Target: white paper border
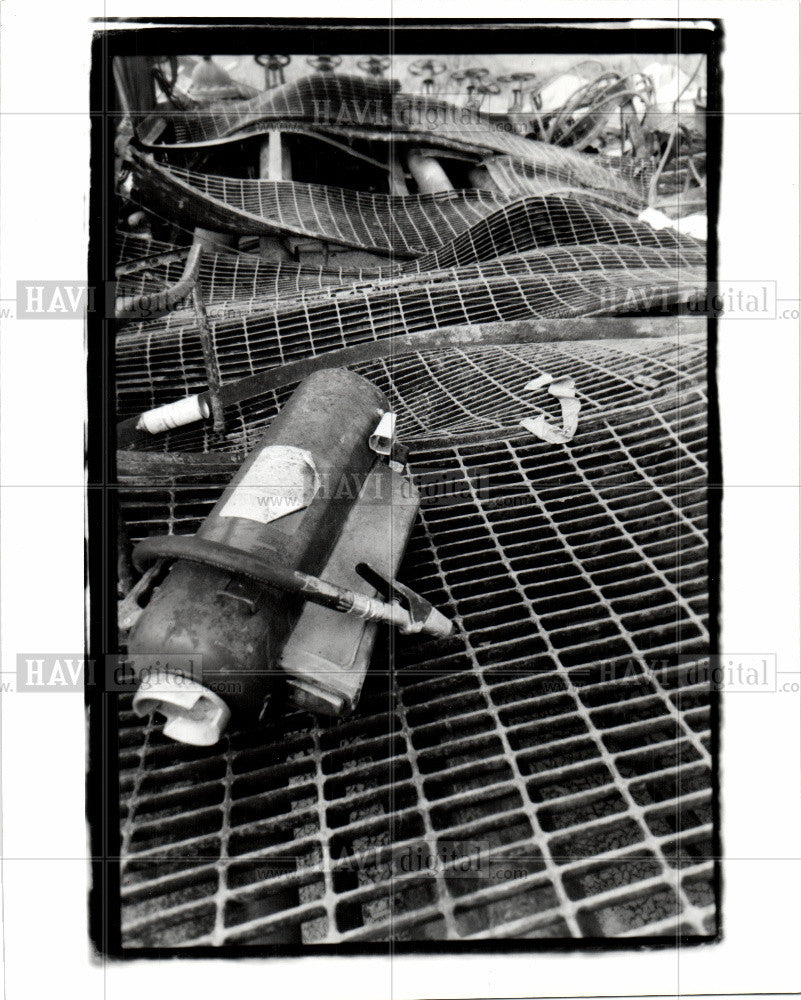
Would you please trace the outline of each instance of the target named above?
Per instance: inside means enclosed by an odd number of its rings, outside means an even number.
[[[226,961],[90,963],[86,924],[87,837],[84,822],[84,712],[78,696],[9,694],[2,704],[3,898],[6,995],[12,998],[57,995],[104,998],[256,996],[342,998],[578,996],[775,993],[800,989],[801,826],[798,695],[732,695],[725,700],[723,738],[724,942],[676,951],[419,957]],[[289,10],[276,4],[140,4],[50,4],[5,0],[2,9],[0,76],[2,100],[2,202],[0,298],[13,299],[18,278],[80,278],[85,274],[89,147],[88,117],[90,16],[337,16],[337,7],[306,1]],[[13,671],[17,651],[83,649],[83,500],[84,334],[80,322],[2,321],[2,670]],[[724,145],[720,275],[723,280],[775,279],[780,299],[799,297],[799,6],[791,1],[675,2],[526,3],[497,0],[491,8],[444,0],[435,9],[440,18],[724,18]],[[722,322],[719,373],[725,481],[722,650],[776,653],[780,670],[799,670],[799,329],[798,320]],[[431,17],[430,3],[356,4],[348,6],[348,17]]]

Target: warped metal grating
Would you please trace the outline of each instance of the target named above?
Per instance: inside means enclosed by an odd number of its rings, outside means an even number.
[[[519,135],[506,115],[497,121],[481,113],[435,97],[398,93],[396,82],[327,74],[314,74],[240,102],[226,102],[185,113],[151,116],[137,129],[142,145],[155,150],[187,150],[238,141],[276,129],[338,134],[390,141],[421,141],[445,149],[456,149],[482,156],[493,153],[514,159],[545,180],[616,192],[633,202],[641,201],[646,191],[641,173],[617,169],[610,162]],[[171,127],[166,136],[163,131],[164,125]]]
[[[407,286],[349,290],[338,296],[313,298],[302,304],[290,302],[283,308],[273,308],[211,322],[215,353],[223,383],[292,361],[402,334],[468,324],[588,315],[661,305],[667,307],[699,295],[705,281],[703,268],[689,266],[685,268],[638,268],[627,271],[512,275],[463,281],[453,276],[427,287]],[[119,416],[126,416],[204,389],[208,380],[197,327],[182,325],[159,325],[157,321],[117,341],[117,392]]]
[[[345,268],[314,266],[286,261],[266,261],[254,255],[236,252],[220,253],[205,252],[199,268],[199,279],[206,304],[221,302],[242,305],[258,298],[290,296],[354,282],[376,284],[414,275],[425,275],[420,282],[435,280],[431,272],[483,263],[484,268],[465,272],[465,277],[481,273],[547,273],[652,266],[687,266],[705,262],[703,248],[694,239],[655,229],[615,212],[604,211],[603,203],[584,198],[585,206],[578,211],[574,198],[555,193],[550,197],[523,198],[498,210],[421,257],[376,268]],[[118,293],[131,295],[162,289],[180,278],[190,248],[152,242],[152,251],[146,241],[119,233]],[[131,251],[139,242],[143,249],[139,261]]]
[[[704,338],[682,332],[681,338],[621,339],[610,342],[567,342],[559,344],[508,344],[401,351],[389,340],[383,358],[350,362],[353,369],[376,384],[386,394],[398,419],[398,434],[405,440],[517,428],[522,417],[544,413],[557,420],[560,404],[547,393],[532,394],[524,389],[528,382],[547,372],[556,378],[572,377],[587,417],[650,401],[662,395],[691,393],[698,399],[697,379],[703,379],[706,360]],[[244,458],[298,384],[293,378],[285,378],[280,386],[227,407],[225,434],[215,434],[207,423],[142,437],[138,446],[157,451],[227,452]]]
[[[405,258],[419,257],[450,240],[519,197],[518,193],[503,194],[469,187],[435,194],[398,195],[369,193],[324,185],[205,174],[176,166],[165,166],[142,154],[133,154],[137,185],[151,204],[161,207],[180,222],[191,225],[213,222],[227,231],[270,234],[277,229]],[[552,228],[563,225],[561,243],[580,242],[596,231],[599,217],[592,199],[599,205],[611,202],[591,190],[577,192],[567,185],[565,191],[524,195],[522,201],[541,201],[553,214]],[[612,200],[608,218],[600,217],[600,223],[608,230],[610,221],[631,216]],[[575,233],[570,228],[573,214],[578,215]]]
[[[494,440],[434,439],[453,420],[444,409],[413,443],[411,473],[421,486],[446,474],[458,488],[424,503],[400,576],[457,621],[459,633],[445,642],[401,636],[378,648],[357,714],[339,725],[321,726],[301,712],[225,736],[218,750],[200,750],[166,741],[159,725],[135,718],[123,698],[120,715],[123,941],[126,946],[411,940],[713,934],[716,924],[708,685],[697,665],[707,654],[706,419],[701,346],[679,350],[675,340],[650,354],[655,372],[673,365],[671,392],[644,400],[628,350],[598,343],[586,349],[599,381],[585,381],[581,392],[600,400],[599,384],[613,384],[606,407],[587,404],[577,435],[567,446],[546,445],[510,428],[508,398],[500,391],[495,408],[478,399],[470,418],[489,416],[508,429]],[[133,538],[160,531],[195,531],[235,466],[199,474],[187,452],[185,472],[140,487],[132,476],[123,487],[122,509]],[[511,370],[530,361],[524,350],[501,349]],[[488,851],[481,872],[465,875],[461,862]],[[446,846],[454,858],[443,867],[424,864]],[[406,391],[406,412],[421,417],[420,402]],[[457,354],[454,367],[468,373],[470,361]],[[422,863],[411,872],[401,863],[412,856]],[[483,378],[498,377],[489,357]]]
[[[700,267],[704,264],[703,250],[689,243],[672,242],[669,238],[651,246],[589,244],[571,247],[554,246],[536,250],[517,249],[492,260],[454,263],[459,238],[441,251],[414,262],[414,272],[408,266],[378,270],[312,267],[287,262],[269,263],[245,254],[204,254],[199,266],[198,279],[206,305],[224,304],[230,312],[244,315],[254,306],[264,309],[278,305],[280,299],[335,297],[347,287],[350,295],[354,285],[374,289],[400,284],[416,284],[419,288],[456,279],[464,281],[540,274],[552,275],[590,271],[651,269],[655,278],[660,270]],[[163,291],[178,281],[186,264],[189,249],[176,247],[170,251],[130,263],[118,271],[117,294],[138,295]],[[186,310],[170,312],[166,327],[194,325],[194,314]],[[160,328],[130,325],[123,330],[123,338],[143,330],[156,334]],[[478,257],[477,235],[475,226],[469,233],[472,256]],[[497,253],[497,242],[491,252]]]
[[[169,120],[179,144],[212,142],[232,136],[253,124],[290,119],[298,120],[335,121],[345,115],[349,120],[359,113],[363,124],[390,126],[392,118],[392,94],[400,86],[393,80],[378,80],[341,74],[310,74],[300,79],[262,92],[247,100],[221,102],[208,107],[169,114]],[[154,115],[142,122],[138,130],[141,139],[145,142],[161,115]]]

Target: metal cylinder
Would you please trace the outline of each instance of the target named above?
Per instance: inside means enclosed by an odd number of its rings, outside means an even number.
[[[198,536],[305,573],[320,574],[376,459],[367,442],[388,405],[383,393],[362,377],[341,368],[318,371],[304,380],[270,426],[197,531]],[[128,648],[135,671],[170,669],[170,656],[192,659],[192,679],[219,695],[235,714],[255,719],[281,672],[278,663],[282,648],[304,605],[302,598],[232,575],[227,571],[178,559],[131,631]],[[175,711],[185,711],[177,700]]]
[[[434,193],[453,190],[453,186],[441,165],[434,157],[423,154],[420,150],[409,150],[407,160],[409,169],[417,184],[420,193]]]
[[[259,162],[259,177],[273,181],[292,180],[292,168],[290,151],[280,131],[274,130],[269,133],[266,141],[261,144]],[[267,260],[289,260],[290,255],[281,238],[281,234],[277,230],[271,235],[259,237],[259,245],[260,255]]]

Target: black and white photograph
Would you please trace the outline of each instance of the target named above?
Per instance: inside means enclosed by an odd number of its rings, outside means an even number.
[[[278,954],[315,946],[509,941],[712,940],[718,934],[714,723],[710,674],[709,434],[708,199],[707,101],[715,84],[713,32],[679,34],[680,52],[631,51],[625,29],[603,40],[620,51],[547,52],[547,42],[588,41],[587,31],[467,31],[452,50],[317,52],[342,34],[264,27],[256,38],[284,54],[232,53],[219,46],[236,35],[202,32],[203,48],[152,55],[115,55],[95,71],[111,73],[119,115],[105,138],[114,155],[113,254],[119,633],[120,951],[129,956],[146,949],[263,947]],[[423,39],[399,30],[398,46]]]
[[[71,8],[4,0],[0,27],[0,999],[74,995],[86,1000],[237,997],[339,1000],[563,1000],[800,995],[797,898],[801,890],[801,188],[800,7],[795,0],[719,0],[471,5],[351,4],[147,6],[77,0]]]

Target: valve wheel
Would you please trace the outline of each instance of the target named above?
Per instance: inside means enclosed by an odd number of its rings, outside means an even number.
[[[285,67],[289,64],[291,57],[288,55],[256,55],[254,58],[257,64],[269,69],[277,69]]]
[[[374,77],[382,76],[384,71],[390,66],[390,56],[369,56],[357,61],[357,67]]]
[[[477,81],[486,78],[489,74],[489,69],[484,67],[473,67],[458,71],[451,74],[451,78],[456,82],[460,83],[466,80]]]
[[[536,78],[537,74],[533,72],[515,72],[509,74],[503,75],[496,78],[498,82],[505,85],[518,83],[519,84],[533,80]]]
[[[314,68],[322,72],[331,72],[340,65],[342,61],[342,57],[338,55],[316,55],[307,57],[307,63]]]
[[[425,74],[431,77],[438,75],[444,72],[446,67],[443,62],[427,59],[429,60],[417,60],[411,63],[408,68],[409,72],[415,76],[420,76]]]

